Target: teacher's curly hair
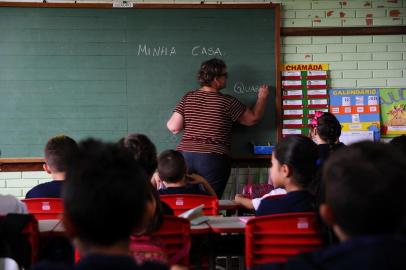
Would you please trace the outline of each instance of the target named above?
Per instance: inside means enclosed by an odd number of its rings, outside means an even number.
[[[214,58],[211,59],[206,61],[202,63],[200,69],[198,73],[198,80],[201,86],[210,86],[210,85],[216,77],[223,75],[225,68],[226,70],[226,65],[224,61],[220,59]]]

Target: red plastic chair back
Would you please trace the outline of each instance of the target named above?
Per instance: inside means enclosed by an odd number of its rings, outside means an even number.
[[[218,201],[217,197],[213,196],[203,195],[181,194],[174,195],[160,195],[160,199],[166,203],[174,210],[174,214],[177,216],[188,210],[203,204],[205,205],[203,211],[205,215],[218,215]]]
[[[189,256],[191,244],[191,239],[190,232],[191,232],[189,220],[182,218],[171,216],[164,216],[163,223],[160,229],[149,236],[150,240],[148,240],[148,235],[140,236],[134,235],[130,237],[130,252],[138,252],[141,247],[143,252],[162,252],[166,255],[165,262],[160,263],[168,263],[168,265],[179,264],[186,266],[189,266]],[[151,255],[151,259],[154,260],[154,259]]]
[[[39,247],[39,234],[38,221],[32,216],[31,220],[26,224],[22,232],[23,236],[26,238],[30,245],[31,249],[31,264],[33,264],[38,261]],[[0,216],[0,221],[2,221],[5,217],[6,216]]]
[[[162,242],[164,243],[166,252],[167,252],[170,265],[175,264],[179,264],[187,266],[189,265],[189,253],[191,245],[191,228],[190,221],[186,219],[172,216],[164,216],[164,222],[159,230],[152,235],[159,237]]]
[[[270,216],[257,217],[248,221],[245,228],[245,257],[247,269],[251,269],[256,266],[261,264],[279,262],[285,262],[290,256],[305,252],[316,250],[322,246],[322,238],[316,220],[315,213],[291,213],[270,215]]]
[[[64,210],[63,205],[63,200],[60,198],[33,198],[31,199],[24,199],[22,200],[26,205],[29,213],[33,214],[37,220],[52,219],[61,219]]]

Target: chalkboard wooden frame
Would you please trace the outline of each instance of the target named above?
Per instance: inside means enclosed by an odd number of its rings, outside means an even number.
[[[276,137],[277,139],[281,138],[280,117],[280,79],[279,75],[280,53],[280,4],[135,4],[133,8],[140,9],[191,9],[189,8],[198,9],[260,9],[271,8],[275,10],[275,63],[276,77],[275,75],[276,83],[275,87],[276,89],[276,97],[275,105],[276,109],[274,112],[276,120],[274,124],[277,131]],[[96,3],[92,4],[88,3],[53,3],[11,2],[0,2],[0,7],[27,7],[50,8],[101,8],[110,9],[114,6],[111,4],[106,4]],[[235,160],[244,160],[244,162],[257,159],[260,160],[269,159],[271,156],[256,156],[252,154],[247,154],[247,155],[235,157]],[[23,163],[28,164],[23,159]],[[35,161],[34,163],[43,163]]]

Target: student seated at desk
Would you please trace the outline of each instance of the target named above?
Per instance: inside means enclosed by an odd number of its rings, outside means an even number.
[[[314,270],[358,270],[362,269],[373,270],[395,270],[406,269],[406,237],[404,233],[406,217],[406,199],[405,195],[406,185],[406,160],[398,149],[388,144],[368,142],[360,142],[339,150],[327,161],[323,169],[322,178],[326,188],[326,201],[319,209],[321,217],[333,230],[338,237],[341,243],[319,251],[304,254],[291,258],[286,264],[275,264],[259,266],[258,269],[274,270],[278,269],[293,270],[299,269]]]
[[[284,196],[273,199],[263,199],[260,204],[256,212],[257,216],[291,212],[309,212],[315,210],[315,197],[306,189],[314,179],[317,168],[318,151],[317,146],[312,140],[307,137],[299,135],[292,135],[285,138],[277,144],[272,154],[272,160],[270,172],[274,188],[284,188],[288,193]]]
[[[328,112],[316,111],[314,118],[310,122],[310,137],[318,144],[319,154],[318,165],[322,165],[329,158],[330,154],[343,147],[345,147],[345,145],[339,141],[341,133],[342,127],[340,123],[334,114]]]
[[[61,192],[65,177],[66,170],[69,157],[77,151],[77,145],[75,141],[71,138],[67,136],[61,135],[62,136],[57,136],[50,139],[45,146],[44,153],[45,163],[43,167],[46,172],[51,175],[53,180],[50,182],[43,183],[36,186],[27,192],[26,198],[61,198]]]
[[[148,176],[130,153],[117,145],[101,143],[93,140],[87,140],[79,143],[79,152],[72,161],[68,168],[63,192],[64,206],[64,215],[63,222],[67,236],[72,240],[80,255],[80,261],[72,268],[78,270],[109,270],[113,269],[130,270],[153,269],[167,269],[167,266],[149,263],[138,266],[135,261],[129,254],[129,240],[131,234],[143,232],[151,221],[155,211],[155,205],[149,199]],[[52,269],[64,269],[50,263],[44,263],[33,269],[39,270]]]
[[[179,151],[173,150],[166,150],[159,155],[158,160],[158,177],[162,180],[164,187],[158,190],[160,195],[175,194],[188,194],[207,195],[216,196],[215,192],[208,182],[204,178],[200,176],[195,174],[187,175],[187,170],[185,160],[183,156]]]
[[[284,195],[287,193],[285,189],[281,188],[277,188],[272,190],[267,194],[259,198],[250,199],[241,194],[236,194],[235,197],[235,202],[250,210],[257,210],[262,200],[268,198],[269,200],[273,196]]]
[[[132,133],[127,135],[119,140],[118,145],[126,149],[133,155],[135,159],[141,166],[147,174],[151,180],[157,168],[157,153],[156,148],[154,144],[147,136],[143,134]],[[155,202],[157,204],[156,211],[156,219],[151,226],[151,231],[159,227],[163,219],[162,215],[174,215],[173,211],[165,202],[160,202],[159,198],[159,194],[157,193],[156,189],[152,184],[152,179],[150,183],[149,181],[151,191],[150,194],[150,200]]]

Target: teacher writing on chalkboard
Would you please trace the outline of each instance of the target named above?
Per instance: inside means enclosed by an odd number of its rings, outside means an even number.
[[[226,64],[222,60],[214,58],[202,63],[198,74],[198,78],[201,88],[187,93],[177,105],[171,117],[166,124],[168,128],[174,135],[183,130],[184,132],[180,143],[177,147],[177,150],[181,151],[186,161],[188,167],[189,173],[196,173],[206,178],[213,188],[219,198],[221,198],[227,183],[231,170],[231,142],[232,124],[236,121],[244,125],[249,126],[254,125],[262,116],[264,112],[267,97],[269,93],[268,86],[264,85],[260,86],[256,103],[252,108],[248,108],[233,96],[220,93],[220,90],[226,87],[227,75]]]

